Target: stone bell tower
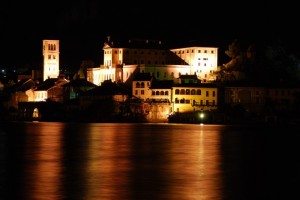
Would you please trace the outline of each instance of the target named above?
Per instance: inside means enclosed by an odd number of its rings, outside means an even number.
[[[49,78],[58,78],[59,74],[59,40],[43,40],[43,81],[44,81]]]

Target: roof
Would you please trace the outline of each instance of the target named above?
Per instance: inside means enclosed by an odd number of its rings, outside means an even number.
[[[46,91],[52,87],[55,86],[56,82],[58,79],[56,78],[50,78],[48,79],[47,79],[39,85],[36,87],[35,91]]]
[[[63,85],[63,87],[96,87],[98,86],[90,82],[85,79],[81,78],[77,79],[72,80],[69,82]]]
[[[30,78],[25,78],[27,79],[23,79],[18,82],[14,85],[12,86],[12,90],[17,91],[23,91],[23,92],[28,90],[35,86],[37,84]]]
[[[155,49],[166,50],[166,48],[164,44],[163,44],[161,40],[151,39],[135,38],[126,40],[118,39],[114,41],[110,39],[110,37],[108,37],[109,39],[104,44],[104,45],[103,49],[108,48],[121,48],[140,49]]]
[[[174,83],[174,81],[172,80],[161,80],[157,81],[154,81],[151,83],[151,87],[149,88],[154,89],[171,89]]]
[[[102,86],[98,86],[82,94],[84,96],[94,96],[105,95],[103,96],[112,95],[131,95],[131,92],[124,84],[120,84],[114,83],[109,80],[108,81],[104,81],[101,85]]]
[[[133,81],[151,81],[153,78],[150,73],[138,73],[134,76]]]

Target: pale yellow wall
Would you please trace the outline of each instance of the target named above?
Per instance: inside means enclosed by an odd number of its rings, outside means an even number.
[[[151,90],[149,89],[150,85],[150,81],[133,81],[132,84],[132,95],[144,101],[145,101],[151,97]],[[140,85],[139,86],[139,87],[136,86]]]

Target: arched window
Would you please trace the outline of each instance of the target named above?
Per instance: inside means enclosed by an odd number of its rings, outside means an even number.
[[[140,88],[140,83],[138,81],[136,84],[136,88]]]
[[[189,95],[190,95],[190,89],[186,89],[186,94]]]
[[[159,95],[159,91],[156,91],[156,95]]]
[[[164,95],[164,91],[162,91],[161,90],[160,95]]]
[[[152,95],[155,95],[155,91],[152,91]]]
[[[180,92],[180,94],[184,95],[185,93],[185,89],[181,89]]]
[[[191,95],[195,95],[195,89],[192,89],[191,91]]]
[[[143,81],[141,84],[141,88],[145,88],[145,83]]]
[[[179,94],[179,89],[176,89],[175,92],[175,94]]]
[[[199,89],[197,89],[197,95],[201,95],[201,90]]]
[[[168,91],[165,91],[165,95],[168,95]]]

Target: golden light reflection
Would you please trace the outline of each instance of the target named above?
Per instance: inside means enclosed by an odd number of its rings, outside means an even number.
[[[116,128],[116,125],[104,124],[99,125],[94,123],[90,130],[90,143],[88,146],[88,161],[86,169],[87,178],[86,182],[88,186],[84,199],[93,199],[93,197],[98,197],[101,199],[111,200],[120,199],[130,199],[129,188],[128,190],[129,181],[128,174],[131,170],[131,163],[129,158],[131,148],[130,139],[128,131],[124,126],[120,129]]]
[[[182,137],[177,137],[175,141],[173,141],[172,146],[169,153],[170,157],[170,166],[168,166],[169,170],[167,170],[170,184],[168,198],[175,199],[178,197],[185,197],[182,199],[195,199],[199,200],[204,199],[221,199],[221,183],[220,154],[219,150],[220,142],[219,131],[212,131],[214,127],[209,125],[199,126],[199,130],[190,132],[187,134],[182,134]]]
[[[38,123],[33,123],[32,127],[33,126],[39,126],[34,128],[40,131],[37,131],[32,132],[29,127],[26,131],[27,136],[25,152],[26,160],[29,162],[25,164],[24,180],[26,180],[24,193],[25,192],[24,196],[30,197],[27,199],[41,199],[45,200],[62,199],[59,195],[60,195],[61,171],[61,130],[61,125],[57,123],[53,123],[50,130],[49,127],[50,123],[44,123],[40,122]]]

